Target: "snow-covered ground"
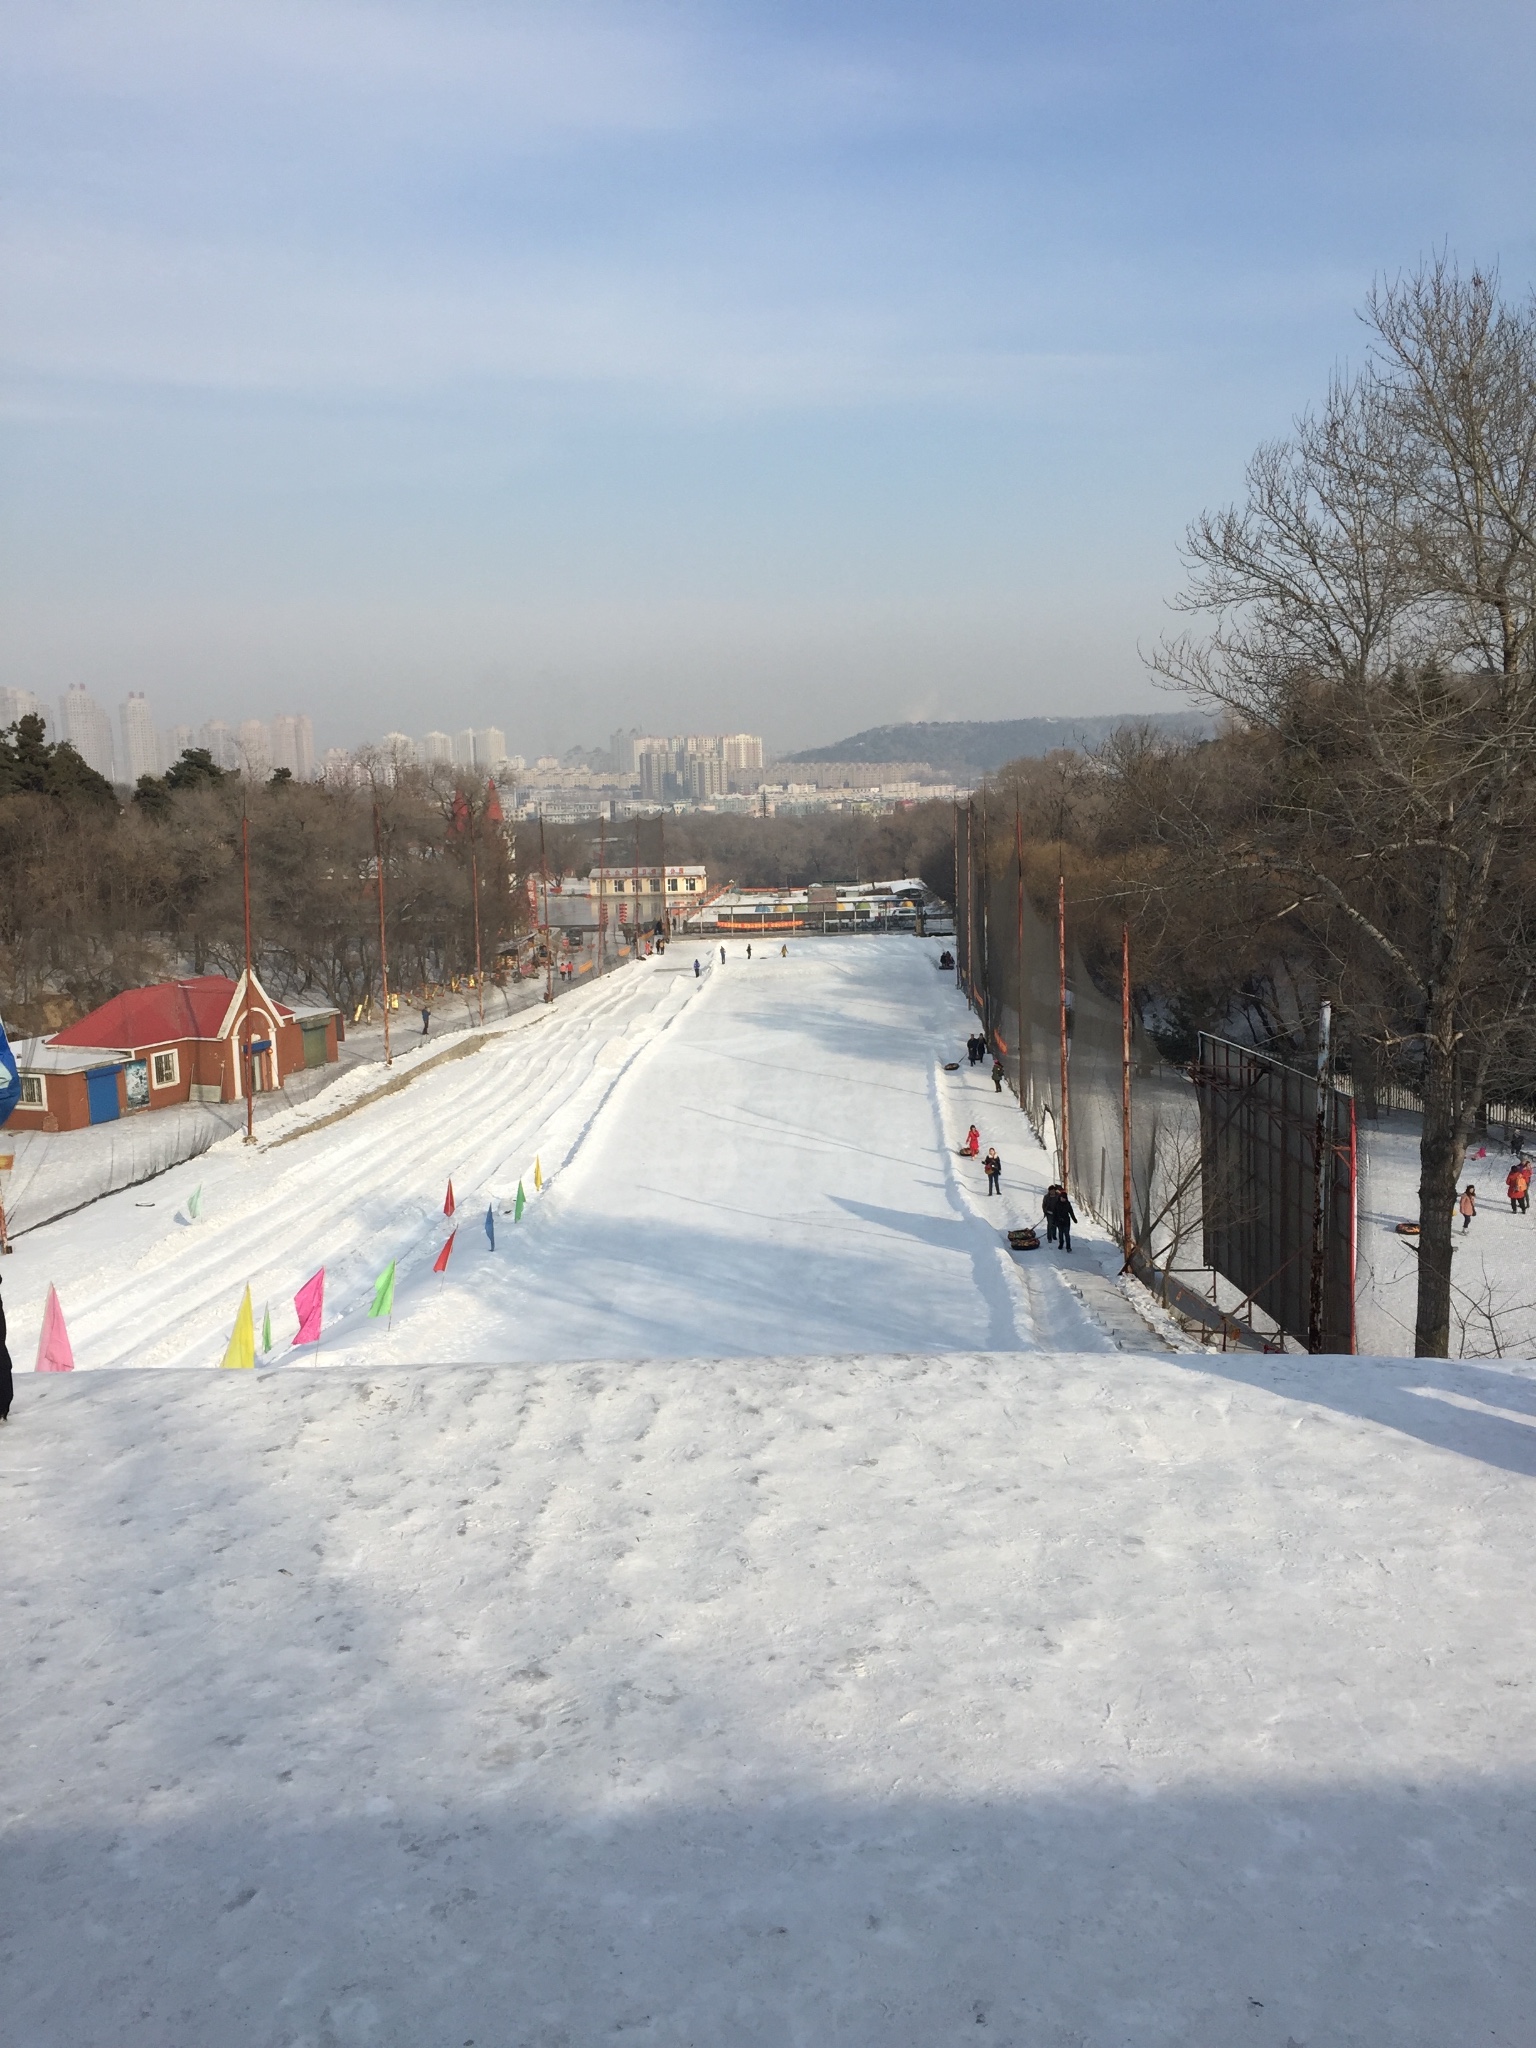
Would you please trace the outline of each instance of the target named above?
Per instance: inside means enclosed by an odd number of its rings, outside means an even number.
[[[1002,1354],[916,1358],[672,1361],[311,1373],[111,1372],[28,1384],[1,1443],[1,2036],[16,2048],[581,2048],[601,2042],[888,2048],[993,2040],[1020,2048],[1429,2048],[1536,2040],[1536,1614],[1530,1598],[1536,1385],[1498,1369],[1256,1357]]]
[[[1468,1231],[1447,1219],[1454,1246],[1451,1349],[1459,1356],[1528,1358],[1536,1353],[1536,1212],[1512,1215],[1504,1183],[1512,1159],[1507,1147],[1490,1138],[1476,1142],[1464,1162],[1459,1184],[1477,1188],[1478,1216]],[[1396,1235],[1397,1222],[1419,1220],[1419,1122],[1414,1116],[1399,1112],[1374,1123],[1361,1119],[1359,1126],[1361,1174],[1357,1316],[1360,1349],[1380,1353],[1413,1352],[1417,1255],[1412,1242]]]
[[[172,1177],[27,1235],[2,1275],[18,1362],[28,1364],[48,1281],[58,1283],[83,1371],[19,1379],[0,1445],[0,2041],[28,2048],[575,2048],[615,2040],[691,2048],[919,2048],[989,2039],[1021,2048],[1419,2048],[1536,2041],[1536,1614],[1528,1593],[1536,1507],[1536,1374],[1493,1364],[1175,1354],[1114,1277],[1114,1249],[1089,1232],[1070,1256],[1008,1254],[1004,1225],[1036,1213],[1046,1165],[1013,1101],[953,1058],[969,1015],[921,941],[865,938],[743,950],[696,982],[690,951],[613,976],[436,1061],[357,1075]],[[322,1371],[287,1369],[292,1292],[324,1261],[330,1286]],[[214,1371],[246,1280],[278,1326],[270,1370]],[[972,1118],[1006,1161],[1001,1201],[955,1148]],[[388,1258],[401,1272],[392,1330],[363,1313]],[[462,1226],[446,1277],[432,1275],[451,1173]]]
[[[966,1348],[1092,1347],[1160,1342],[1113,1280],[1114,1249],[1090,1230],[1069,1259],[1009,1254],[1005,1226],[1038,1214],[1047,1161],[1010,1095],[998,1096],[981,1070],[941,1071],[959,1053],[971,1019],[930,945],[902,936],[759,946],[750,963],[739,940],[697,980],[691,951],[674,950],[509,1022],[411,1078],[430,1046],[400,1062],[389,1095],[376,1068],[348,1073],[315,1103],[271,1119],[255,1148],[234,1137],[184,1168],[24,1236],[3,1275],[16,1355],[31,1356],[49,1283],[57,1286],[80,1366],[218,1364],[247,1281],[259,1321],[270,1304],[279,1361],[297,1325],[291,1297],[322,1263],[328,1276],[323,1363],[452,1362]],[[988,1201],[979,1164],[956,1155],[972,1118],[1004,1158],[1006,1197]],[[393,1325],[368,1318],[376,1278],[391,1259],[398,1262]],[[431,1270],[451,1225],[441,1212],[451,1177],[459,1231],[445,1276]],[[529,1202],[520,1224],[512,1217],[519,1182]],[[186,1203],[202,1187],[201,1219],[190,1221]],[[494,1211],[495,1251],[482,1226]]]

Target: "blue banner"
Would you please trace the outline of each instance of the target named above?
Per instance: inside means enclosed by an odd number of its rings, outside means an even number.
[[[3,1023],[0,1023],[0,1127],[6,1123],[21,1099],[21,1081],[16,1061],[4,1032]]]

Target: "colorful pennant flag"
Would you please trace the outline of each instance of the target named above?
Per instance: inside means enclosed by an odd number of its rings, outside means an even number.
[[[35,1368],[38,1372],[64,1372],[74,1370],[74,1359],[61,1305],[54,1287],[51,1283],[47,1294]]]
[[[542,1191],[543,1181],[540,1159],[536,1156],[534,1175],[535,1189]]]
[[[520,1179],[518,1186],[514,1206],[514,1222],[521,1221],[526,1205],[526,1198],[523,1184]]]
[[[368,1312],[370,1317],[392,1316],[396,1268],[396,1263],[392,1260],[376,1282],[371,1306]]]
[[[294,1298],[294,1306],[299,1318],[299,1329],[293,1341],[294,1348],[319,1343],[323,1310],[325,1271],[323,1267],[303,1285]]]
[[[264,1309],[264,1313],[262,1333],[262,1349],[264,1353],[270,1353],[272,1348],[272,1334],[270,1308],[268,1304]]]
[[[454,1215],[456,1206],[455,1197],[451,1177],[448,1182],[445,1200],[443,1207],[443,1213],[450,1217]]]
[[[222,1368],[241,1369],[254,1369],[255,1355],[254,1321],[250,1289],[248,1284],[245,1289],[232,1334],[221,1364]]]
[[[494,1253],[495,1247],[494,1208],[492,1203],[487,1209],[484,1221],[484,1226],[490,1250]]]
[[[199,1219],[202,1205],[202,1189],[200,1183],[189,1198],[186,1206],[189,1219],[194,1221]]]
[[[432,1270],[436,1273],[446,1273],[457,1230],[451,1232],[440,1251],[436,1259]]]

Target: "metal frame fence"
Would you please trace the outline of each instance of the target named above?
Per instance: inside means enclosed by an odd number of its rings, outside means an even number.
[[[955,971],[1036,1135],[1056,1160],[1055,1177],[1121,1244],[1126,1264],[1165,1301],[1220,1331],[1222,1342],[1269,1348],[1281,1334],[1318,1349],[1353,1349],[1354,1185],[1353,1106],[1345,1092],[1328,1085],[1328,1158],[1344,1160],[1341,1131],[1349,1125],[1348,1165],[1324,1177],[1324,1303],[1320,1332],[1311,1283],[1313,1205],[1304,1203],[1308,1229],[1299,1240],[1298,1176],[1314,1175],[1316,1077],[1297,1076],[1257,1053],[1236,1100],[1263,1107],[1247,1122],[1209,1115],[1199,1070],[1170,1066],[1143,1027],[1132,999],[1130,933],[1123,929],[1118,990],[1110,996],[1095,983],[1072,936],[1064,882],[1058,884],[1055,917],[1042,913],[1025,887],[1023,834],[1017,807],[984,785],[968,803],[955,805]]]

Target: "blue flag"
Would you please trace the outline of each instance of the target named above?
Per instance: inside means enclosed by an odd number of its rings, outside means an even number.
[[[6,1123],[21,1100],[21,1081],[16,1061],[4,1032],[3,1024],[0,1024],[0,1127]]]
[[[484,1221],[484,1226],[490,1249],[494,1252],[495,1246],[494,1210],[492,1203],[487,1209]]]

